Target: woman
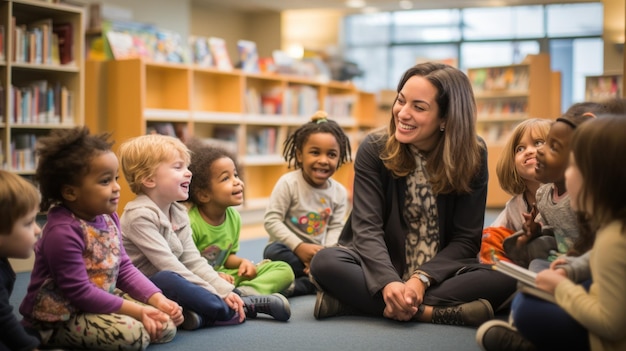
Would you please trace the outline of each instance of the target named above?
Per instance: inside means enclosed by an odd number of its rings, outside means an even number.
[[[372,132],[360,146],[355,161],[353,210],[339,240],[340,247],[326,248],[317,253],[310,266],[311,277],[319,288],[314,314],[318,319],[335,315],[357,313],[381,316],[402,321],[413,320],[446,324],[477,326],[493,317],[493,307],[499,307],[515,290],[515,281],[477,262],[484,219],[488,177],[486,147],[475,131],[476,107],[470,82],[464,73],[448,65],[433,63],[423,63],[410,68],[400,80],[388,129]]]

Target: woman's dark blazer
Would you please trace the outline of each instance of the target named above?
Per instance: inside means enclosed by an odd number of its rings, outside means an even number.
[[[385,143],[385,139],[380,139],[380,134],[369,134],[359,147],[354,164],[355,172],[353,192],[353,209],[339,239],[339,245],[348,247],[355,251],[360,257],[368,289],[373,296],[388,284],[395,281],[402,281],[401,277],[406,265],[405,248],[405,239],[409,229],[402,213],[405,201],[406,177],[394,178],[391,172],[385,168],[379,156]],[[471,184],[472,192],[467,194],[440,194],[436,196],[437,202],[440,241],[438,253],[429,261],[419,267],[430,276],[436,284],[448,279],[469,264],[477,263],[477,255],[479,251],[484,221],[488,176],[486,147],[482,147],[481,165]],[[480,143],[484,146],[484,141],[480,139]]]

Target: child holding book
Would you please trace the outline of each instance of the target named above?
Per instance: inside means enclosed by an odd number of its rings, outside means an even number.
[[[126,205],[121,218],[124,244],[129,255],[138,268],[169,296],[183,307],[185,322],[182,327],[191,330],[207,326],[240,324],[247,318],[255,318],[258,313],[268,314],[278,320],[285,321],[290,318],[290,309],[287,300],[274,295],[251,296],[243,297],[236,293],[234,285],[222,278],[200,254],[194,243],[186,206],[177,202],[187,200],[192,174],[189,170],[190,156],[188,148],[177,138],[156,134],[136,137],[121,144],[119,151],[124,175],[136,197]]]
[[[551,120],[535,118],[531,118],[519,123],[514,129],[506,143],[497,163],[496,172],[501,188],[513,196],[506,204],[504,209],[498,216],[491,225],[483,230],[479,261],[486,264],[493,263],[492,254],[499,259],[509,261],[503,249],[503,240],[512,234],[523,229],[524,219],[522,213],[531,211],[531,206],[536,202],[535,193],[542,183],[536,180],[535,167],[537,163],[536,156],[538,148],[544,144],[551,124]]]
[[[345,221],[349,205],[348,194],[346,188],[331,177],[342,164],[350,160],[351,150],[349,139],[338,124],[328,118],[326,112],[318,111],[311,120],[298,128],[285,140],[283,154],[290,168],[294,166],[295,170],[284,175],[277,182],[270,197],[270,201],[265,213],[264,225],[270,239],[264,251],[264,258],[274,261],[286,261],[291,267],[295,275],[294,285],[283,293],[287,296],[295,296],[315,293],[316,289],[309,279],[309,265],[314,255],[323,248],[336,245]]]
[[[8,259],[9,258],[27,259],[31,256],[34,244],[42,231],[35,220],[39,209],[40,197],[39,191],[34,186],[19,175],[0,169],[0,330],[0,350],[36,350],[40,343],[39,339],[27,333],[14,314],[9,300],[16,280],[16,275]]]
[[[197,139],[187,144],[192,153],[189,169],[194,174],[189,191],[189,200],[192,205],[189,211],[189,215],[194,242],[202,255],[224,279],[235,285],[242,295],[263,295],[281,292],[294,281],[294,273],[286,262],[265,260],[256,265],[249,260],[237,255],[239,248],[239,237],[241,226],[241,218],[239,212],[233,207],[243,204],[244,185],[233,156],[222,147],[206,145]]]
[[[514,305],[514,322],[517,328],[501,324],[481,326],[482,337],[478,340],[484,350],[553,350],[557,349],[605,351],[626,349],[626,294],[626,206],[626,185],[623,180],[626,175],[626,167],[615,167],[623,163],[623,152],[626,148],[626,141],[623,137],[623,132],[626,128],[626,116],[622,115],[603,116],[580,126],[573,135],[570,162],[566,172],[566,185],[570,193],[572,208],[585,214],[595,232],[595,241],[587,260],[572,261],[575,270],[590,272],[593,280],[589,288],[575,283],[557,261],[553,262],[549,269],[539,272],[536,278],[536,287],[554,295],[556,305],[521,294],[517,295]]]
[[[47,210],[47,221],[41,238],[35,246],[35,260],[27,293],[20,307],[26,326],[38,331],[47,347],[96,350],[143,350],[151,343],[171,342],[176,333],[176,328],[183,320],[180,306],[169,299],[132,264],[124,249],[116,211],[121,187],[117,184],[118,159],[111,149],[112,142],[108,141],[109,134],[91,135],[86,127],[78,127],[71,129],[54,130],[49,136],[38,139],[37,153],[39,157],[36,174],[42,196],[42,209]]]

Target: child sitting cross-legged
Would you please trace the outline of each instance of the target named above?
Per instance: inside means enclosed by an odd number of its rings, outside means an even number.
[[[208,326],[240,324],[247,318],[254,318],[259,313],[267,314],[278,320],[285,321],[290,318],[290,305],[284,297],[275,295],[240,296],[234,285],[220,276],[200,253],[193,242],[190,223],[186,207],[178,202],[187,200],[192,174],[189,170],[190,156],[189,149],[177,138],[160,135],[145,135],[128,140],[121,145],[119,151],[124,175],[132,190],[137,196],[125,206],[121,219],[125,247],[129,255],[138,268],[156,284],[164,293],[182,306],[185,319],[182,328],[190,330]]]
[[[290,286],[294,279],[294,274],[290,266],[285,262],[264,260],[256,265],[249,260],[238,256],[241,221],[240,215],[234,207],[243,204],[244,185],[236,165],[234,157],[223,148],[206,144],[196,140],[187,144],[192,152],[190,168],[194,176],[190,186],[189,200],[192,205],[189,212],[194,241],[201,253],[223,278],[236,286],[243,295],[253,295],[278,293]]]

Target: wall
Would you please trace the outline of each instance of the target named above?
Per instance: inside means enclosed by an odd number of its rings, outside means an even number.
[[[283,12],[281,18],[283,30],[281,36],[281,48],[286,51],[293,45],[300,45],[305,49],[317,51],[324,51],[330,47],[336,47],[340,46],[340,39],[342,14],[340,11],[328,10],[289,10]]]
[[[624,0],[603,0],[604,10],[604,31],[603,36],[604,44],[604,71],[607,73],[620,72],[624,72],[626,62],[624,59],[624,43],[626,35],[626,5]]]
[[[280,48],[280,38],[281,28],[280,13],[276,12],[248,13],[239,12],[225,8],[197,3],[193,3],[191,14],[190,31],[193,35],[206,36],[213,36],[222,38],[226,41],[228,52],[233,61],[237,56],[237,41],[241,39],[254,41],[257,45],[257,49],[260,57],[270,56],[273,50]]]
[[[175,1],[167,0],[149,0],[149,6],[146,6],[147,1],[143,0],[108,0],[104,1],[98,0],[82,0],[86,3],[106,3],[132,11],[133,21],[157,25],[159,29],[170,30],[179,33],[184,39],[190,34],[189,29],[189,21],[191,9],[191,0],[179,0]]]

